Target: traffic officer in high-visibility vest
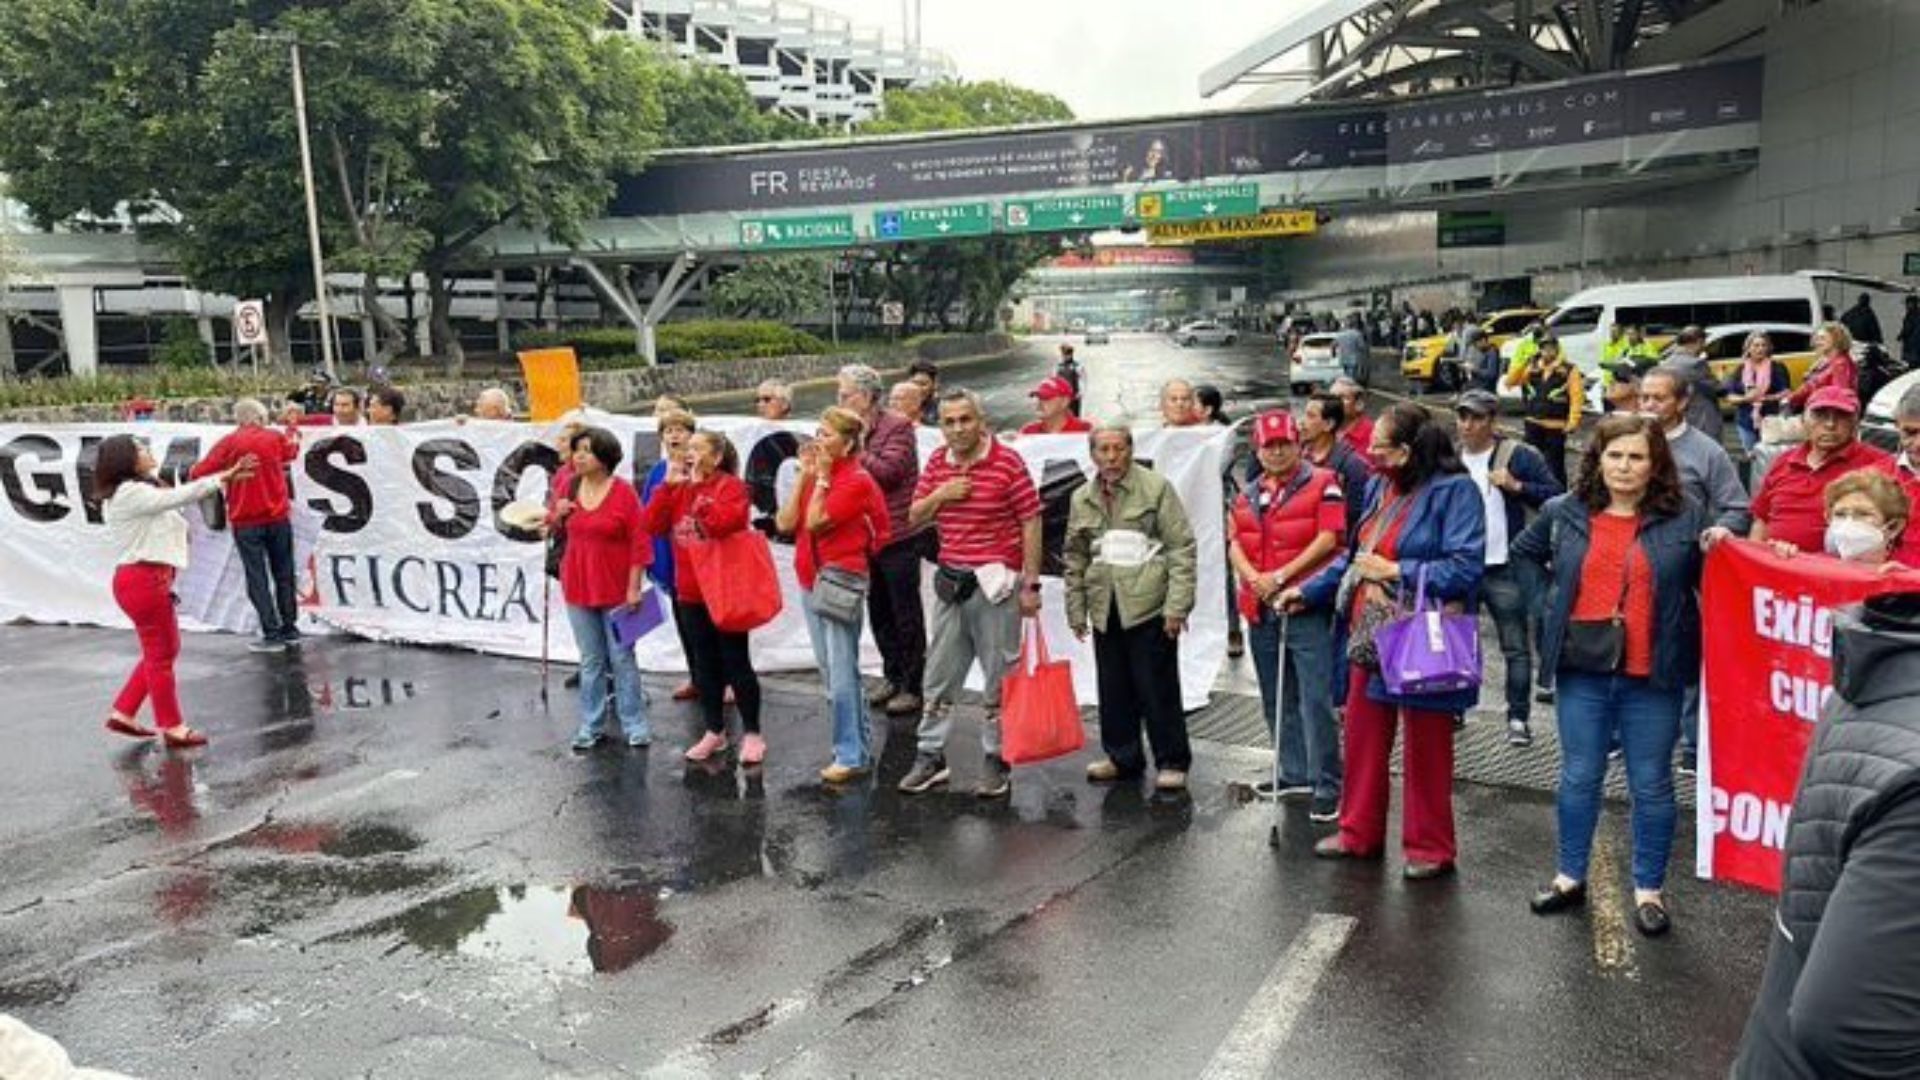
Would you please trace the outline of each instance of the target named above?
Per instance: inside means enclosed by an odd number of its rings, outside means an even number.
[[[1549,468],[1564,488],[1567,484],[1566,451],[1568,434],[1578,428],[1583,412],[1583,387],[1581,371],[1563,357],[1558,340],[1550,333],[1543,333],[1538,340],[1538,350],[1523,368],[1511,369],[1505,379],[1505,386],[1520,390],[1525,404],[1525,440],[1545,457]]]
[[[1514,341],[1514,348],[1507,372],[1507,379],[1517,379],[1538,352],[1540,337],[1547,332],[1543,322],[1535,321]]]
[[[1660,358],[1660,349],[1645,340],[1644,330],[1640,327],[1615,324],[1609,339],[1602,347],[1600,364],[1603,399],[1609,408],[1631,410],[1637,407],[1638,386],[1640,377],[1657,365]]]

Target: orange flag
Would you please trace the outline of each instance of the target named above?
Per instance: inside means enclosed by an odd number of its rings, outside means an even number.
[[[550,422],[583,405],[579,366],[574,350],[570,346],[521,351],[517,354],[528,389],[530,418],[534,422]]]

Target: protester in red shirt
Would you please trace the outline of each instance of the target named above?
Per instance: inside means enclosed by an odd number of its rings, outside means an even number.
[[[1335,557],[1346,531],[1346,498],[1336,474],[1306,462],[1301,451],[1301,435],[1293,415],[1283,410],[1261,414],[1254,424],[1254,442],[1262,473],[1249,492],[1233,499],[1229,559],[1241,584],[1238,603],[1248,624],[1263,705],[1280,759],[1278,797],[1311,797],[1311,819],[1323,822],[1337,821],[1342,773],[1338,725],[1333,706],[1334,661],[1331,610],[1327,606],[1303,607],[1282,619],[1273,602],[1286,587],[1306,580]],[[1286,664],[1286,700],[1275,701],[1282,663]]]
[[[280,652],[300,643],[293,538],[286,467],[298,459],[300,439],[294,430],[278,431],[269,428],[267,408],[260,402],[250,398],[237,401],[233,410],[239,428],[219,441],[190,472],[192,480],[220,473],[251,455],[258,464],[250,477],[230,483],[225,497],[227,521],[243,568],[249,600],[260,622],[261,637],[248,646],[253,652]]]
[[[1329,386],[1329,391],[1340,399],[1345,423],[1336,431],[1339,438],[1364,458],[1370,454],[1375,422],[1365,414],[1365,390],[1358,382],[1349,377],[1342,376],[1335,379]]]
[[[1074,433],[1085,433],[1093,430],[1090,422],[1072,413],[1070,407],[1073,397],[1073,387],[1063,378],[1057,375],[1045,379],[1028,395],[1035,400],[1036,420],[1020,428],[1020,435]]]
[[[870,731],[859,671],[859,643],[865,605],[857,594],[871,586],[873,554],[889,542],[889,512],[881,487],[855,456],[866,424],[851,408],[826,409],[814,441],[801,449],[801,481],[776,518],[780,533],[795,536],[796,575],[807,597],[803,607],[816,660],[827,679],[833,717],[833,760],[819,774],[829,784],[846,783],[870,772],[872,763]],[[847,603],[834,607],[828,596]]]
[[[730,688],[742,719],[741,762],[749,766],[762,763],[767,752],[760,725],[761,687],[751,663],[747,632],[722,631],[715,625],[704,601],[702,585],[692,554],[693,546],[747,529],[751,510],[748,490],[738,476],[738,453],[725,437],[710,431],[698,431],[688,440],[686,454],[669,463],[664,480],[646,503],[646,524],[651,533],[671,535],[675,566],[675,603],[692,676],[705,718],[706,734],[685,753],[688,760],[705,761],[726,751],[730,744],[724,715],[725,695]]]
[[[1784,453],[1768,471],[1750,507],[1755,520],[1749,537],[1756,541],[1783,541],[1801,550],[1818,551],[1823,549],[1826,527],[1824,492],[1829,484],[1842,475],[1863,468],[1886,469],[1890,456],[1857,440],[1860,402],[1852,389],[1830,385],[1808,398],[1806,442]]]
[[[927,708],[919,725],[916,763],[899,785],[901,792],[920,793],[949,780],[945,749],[951,729],[950,706],[976,660],[983,671],[986,713],[980,730],[986,767],[975,793],[984,798],[1005,797],[1010,791],[1010,771],[1002,758],[999,720],[1001,680],[1019,646],[1020,618],[1039,615],[1042,537],[1039,496],[1023,458],[991,435],[980,399],[970,391],[958,390],[942,396],[939,415],[945,446],[935,451],[921,473],[909,514],[912,524],[938,523],[939,552],[935,583],[936,603],[926,677]]]
[[[615,709],[629,747],[644,747],[651,743],[640,676],[631,641],[623,644],[615,632],[615,620],[642,604],[646,568],[651,560],[651,538],[642,520],[642,504],[630,482],[613,475],[623,456],[619,440],[605,429],[589,427],[574,433],[569,442],[571,472],[565,492],[555,496],[549,524],[565,528],[566,542],[560,577],[569,620],[581,658],[579,693],[581,724],[571,744],[576,753],[591,750],[602,741],[608,703],[610,677]]]
[[[1852,355],[1853,338],[1846,327],[1838,323],[1827,323],[1818,328],[1811,345],[1817,358],[1802,382],[1787,399],[1788,406],[1795,411],[1812,409],[1812,398],[1824,389],[1839,388],[1858,395],[1859,368]]]
[[[1621,747],[1630,795],[1635,925],[1646,937],[1664,935],[1672,925],[1663,892],[1675,834],[1674,749],[1679,740],[1683,694],[1699,671],[1701,616],[1697,599],[1706,511],[1686,493],[1660,421],[1617,412],[1600,422],[1589,439],[1574,491],[1552,500],[1512,544],[1511,553],[1552,575],[1539,647],[1543,669],[1554,673],[1561,760],[1557,799],[1558,847],[1556,876],[1529,904],[1536,914],[1549,915],[1581,907],[1587,899],[1591,849],[1600,813],[1611,742]]]

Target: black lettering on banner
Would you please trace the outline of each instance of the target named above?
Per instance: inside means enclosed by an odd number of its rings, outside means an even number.
[[[1042,506],[1043,542],[1042,575],[1058,577],[1064,575],[1063,552],[1072,497],[1088,481],[1078,462],[1071,459],[1054,459],[1046,461],[1038,491]]]
[[[342,512],[332,497],[309,498],[308,507],[323,515],[321,526],[325,531],[346,534],[356,533],[364,529],[371,520],[373,501],[370,487],[364,478],[337,465],[334,460],[336,456],[350,466],[364,466],[368,460],[365,446],[359,439],[348,436],[335,436],[316,441],[304,454],[304,468],[308,479],[332,494],[346,499],[349,507]]]
[[[472,484],[451,472],[437,470],[440,458],[448,458],[461,470],[476,470],[482,465],[479,456],[471,445],[457,439],[434,439],[420,444],[413,453],[412,466],[415,478],[424,491],[452,505],[452,515],[444,515],[429,501],[415,503],[419,519],[427,531],[443,539],[461,539],[472,532],[479,518],[480,504],[478,493]]]
[[[61,445],[48,435],[29,434],[19,436],[0,448],[0,482],[15,513],[28,521],[46,523],[60,521],[72,511],[64,501],[69,496],[66,479],[61,471],[38,471],[23,475],[22,467],[34,461],[48,465],[57,465],[62,459]],[[29,482],[33,492],[41,497],[35,498],[29,491]]]
[[[348,587],[358,583],[349,571],[357,557],[351,555],[335,554],[329,556],[330,574],[334,589],[334,594],[337,605],[344,608],[350,608],[356,606],[348,594]],[[382,606],[376,601],[376,606]]]
[[[491,620],[495,618],[490,611],[490,603],[499,590],[496,578],[498,569],[494,564],[482,562],[476,566],[476,592],[475,615],[482,620]]]
[[[82,436],[76,466],[76,477],[85,517],[88,523],[97,525],[104,521],[101,504],[94,491],[94,483],[99,445],[105,440],[104,436]]]
[[[779,478],[783,464],[797,457],[800,442],[791,432],[780,430],[768,433],[759,440],[744,457],[743,478],[748,488],[753,515],[753,526],[776,539],[780,539],[775,528],[774,519],[778,512]]]
[[[463,576],[460,565],[443,561],[436,561],[435,568],[438,584],[438,614],[444,619],[457,609],[462,619],[472,621],[473,617],[461,595]]]
[[[429,605],[417,603],[407,592],[405,574],[409,564],[419,565],[424,574],[427,564],[425,560],[417,556],[406,556],[397,561],[394,566],[392,582],[394,595],[402,605],[419,614],[431,614],[433,609]]]
[[[515,567],[513,571],[513,578],[502,606],[498,621],[505,622],[509,608],[518,607],[524,615],[526,623],[538,624],[540,619],[531,606],[527,581],[527,576],[522,569]]]
[[[561,455],[554,447],[537,441],[529,441],[518,446],[505,458],[496,474],[492,490],[493,523],[497,532],[506,539],[522,543],[539,543],[542,539],[539,533],[510,526],[499,518],[500,511],[515,499],[523,476],[528,467],[536,467],[546,472],[547,480],[542,489],[551,490],[552,479],[561,465]]]
[[[164,483],[179,485],[190,482],[190,471],[200,458],[200,440],[196,437],[188,437],[170,442],[159,466],[159,474]],[[216,494],[200,502],[202,517],[208,527],[215,531],[224,531],[227,527],[225,496]]]

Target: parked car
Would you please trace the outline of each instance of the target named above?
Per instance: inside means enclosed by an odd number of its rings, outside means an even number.
[[[1409,341],[1403,352],[1401,373],[1416,393],[1431,391],[1444,392],[1459,389],[1461,383],[1459,369],[1444,370],[1440,362],[1454,336],[1450,334],[1439,334]],[[1488,316],[1479,324],[1489,334],[1493,347],[1498,348],[1525,330],[1527,326],[1549,314],[1545,309],[1523,308],[1498,311]]]
[[[1085,330],[1083,338],[1084,343],[1089,345],[1098,344],[1109,344],[1111,340],[1111,332],[1109,328],[1103,325],[1089,325]]]
[[[1297,397],[1305,396],[1325,387],[1344,373],[1337,357],[1332,333],[1314,333],[1303,336],[1290,358],[1287,377],[1291,393]]]
[[[1232,346],[1238,341],[1238,333],[1232,329],[1210,320],[1197,320],[1181,325],[1173,334],[1175,342],[1182,347],[1192,347],[1198,345],[1215,345]]]

